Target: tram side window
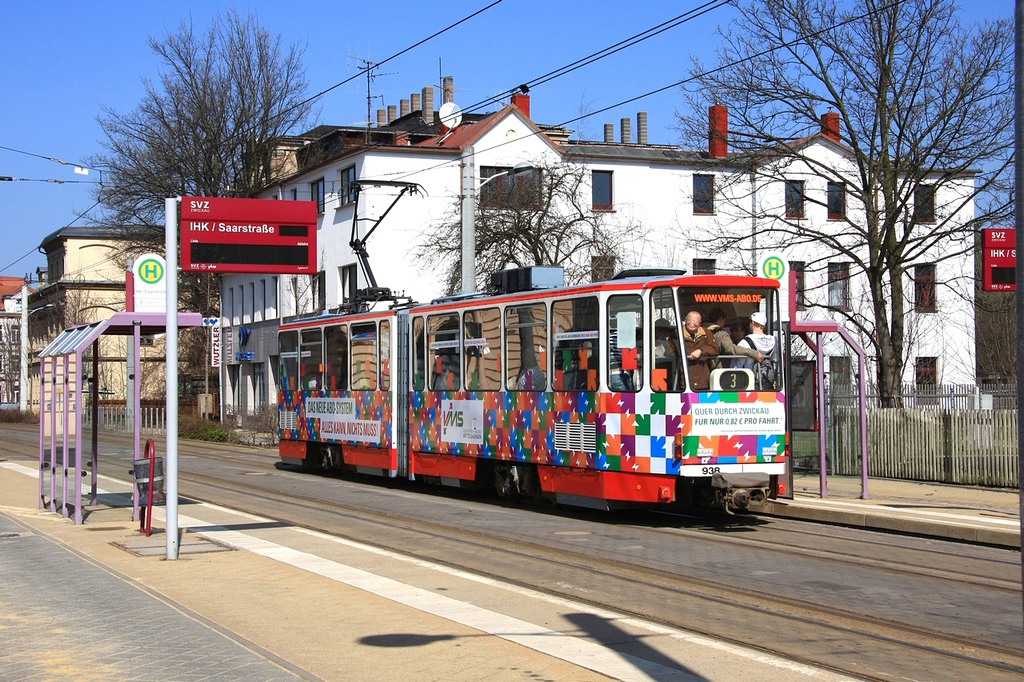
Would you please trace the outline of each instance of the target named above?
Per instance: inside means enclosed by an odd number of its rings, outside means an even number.
[[[301,344],[299,361],[300,379],[300,390],[319,390],[323,388],[323,353],[322,330],[318,329],[301,330]]]
[[[428,339],[430,374],[430,389],[437,391],[457,391],[461,385],[460,372],[461,366],[460,359],[459,314],[454,314],[428,316]]]
[[[608,302],[607,317],[608,315],[607,373],[609,389],[616,392],[635,392],[643,387],[643,360],[641,347],[643,340],[643,304],[640,295],[622,295],[611,297]]]
[[[684,386],[683,379],[684,365],[679,335],[680,326],[671,288],[660,287],[653,290],[651,296],[651,333],[653,360],[650,365],[651,369],[651,389],[659,392],[678,391]]]
[[[380,322],[379,329],[379,355],[380,377],[380,388],[385,391],[390,389],[390,372],[391,368],[390,355],[390,322],[386,320]]]
[[[507,308],[505,318],[506,367],[506,387],[510,390],[547,391],[547,340],[546,336],[547,320],[546,307],[542,304]]]
[[[351,390],[375,390],[377,386],[377,330],[374,322],[351,325]]]
[[[500,390],[501,386],[500,372],[501,358],[500,331],[500,312],[498,308],[488,308],[481,310],[473,310],[465,312],[463,321],[464,327],[465,349],[464,353],[466,390]]]
[[[554,349],[553,389],[557,391],[597,391],[598,385],[599,303],[595,296],[556,301],[552,305],[552,330]]]
[[[281,386],[283,390],[298,390],[298,332],[293,331],[279,333],[279,354],[280,360]]]
[[[324,333],[325,367],[325,387],[330,390],[346,390],[348,386],[348,325],[338,325],[325,328]]]
[[[420,391],[424,390],[426,373],[425,366],[425,326],[423,317],[417,317],[413,319],[412,331],[413,340],[412,359],[413,383],[413,390]]]

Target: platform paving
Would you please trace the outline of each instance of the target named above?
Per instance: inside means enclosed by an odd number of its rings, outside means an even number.
[[[816,472],[794,475],[794,498],[771,501],[763,512],[771,515],[928,536],[958,541],[1017,548],[1021,547],[1020,498],[1017,490],[988,488],[872,478],[868,480],[867,499],[862,498],[862,483],[859,477],[828,477],[825,499],[821,497],[819,478]]]
[[[32,467],[0,459],[0,680],[442,680],[446,682],[477,680],[729,680],[751,678],[788,681],[850,679],[837,674],[753,650],[333,537],[212,505],[192,503],[179,507],[179,524],[185,531],[181,545],[193,548],[172,562],[161,556],[163,509],[154,514],[156,533],[148,539],[138,533],[124,488],[101,476],[102,504],[89,508],[86,524],[78,525],[36,507],[37,481]]]

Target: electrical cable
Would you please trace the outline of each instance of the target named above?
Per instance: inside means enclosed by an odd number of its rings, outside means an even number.
[[[732,68],[747,61],[770,54],[778,50],[790,48],[816,36],[866,18],[895,6],[899,0],[889,4],[834,24],[817,31],[738,59],[630,98],[567,120],[555,125],[554,127],[563,127],[567,125],[604,112],[689,83],[714,73]],[[453,159],[411,172],[398,171],[384,174],[380,177],[394,176],[403,179],[456,163],[460,163],[462,159]],[[504,141],[482,150],[476,153],[488,152],[520,142],[523,138]],[[543,134],[542,129],[528,134],[534,136]]]
[[[503,2],[503,0],[495,0],[488,5],[476,11],[421,40],[395,53],[381,61],[359,70],[355,75],[345,79],[290,107],[274,114],[274,117],[282,116],[317,99],[343,85],[363,76],[367,71],[389,62],[458,26]],[[263,120],[261,124],[271,120],[268,118]]]
[[[98,199],[94,204],[84,211],[76,216],[76,218],[66,225],[59,229],[63,230],[74,225],[79,220],[85,216],[93,209],[101,203]],[[0,274],[7,271],[7,270],[34,253],[38,251],[38,246],[14,261],[0,270]]]

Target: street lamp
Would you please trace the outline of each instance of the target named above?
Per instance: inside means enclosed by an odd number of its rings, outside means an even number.
[[[28,411],[28,319],[30,314],[34,314],[43,310],[55,307],[53,303],[49,303],[30,312],[28,308],[28,282],[27,277],[22,287],[21,298],[21,315],[20,348],[21,353],[20,366],[19,409],[23,412]]]
[[[462,160],[463,175],[462,180],[463,191],[461,209],[462,227],[462,289],[464,293],[476,292],[475,246],[476,238],[475,222],[476,216],[476,201],[478,190],[488,183],[500,177],[509,177],[532,170],[533,166],[527,162],[517,163],[513,168],[485,179],[478,184],[475,171],[474,148],[468,145],[463,149]]]

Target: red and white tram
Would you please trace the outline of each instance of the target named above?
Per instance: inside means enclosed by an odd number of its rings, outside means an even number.
[[[588,285],[527,290],[458,297],[382,311],[305,318],[280,326],[280,456],[284,462],[315,468],[338,469],[466,487],[494,486],[500,494],[599,508],[680,503],[736,510],[762,504],[787,466],[785,390],[781,385],[757,386],[762,374],[740,366],[742,358],[720,355],[696,373],[684,357],[681,334],[687,314],[695,310],[706,320],[719,307],[733,325],[744,325],[755,311],[767,317],[767,333],[774,336],[778,360],[783,360],[777,281],[743,276],[639,275],[626,273],[612,280]],[[494,280],[530,284],[531,268]]]

